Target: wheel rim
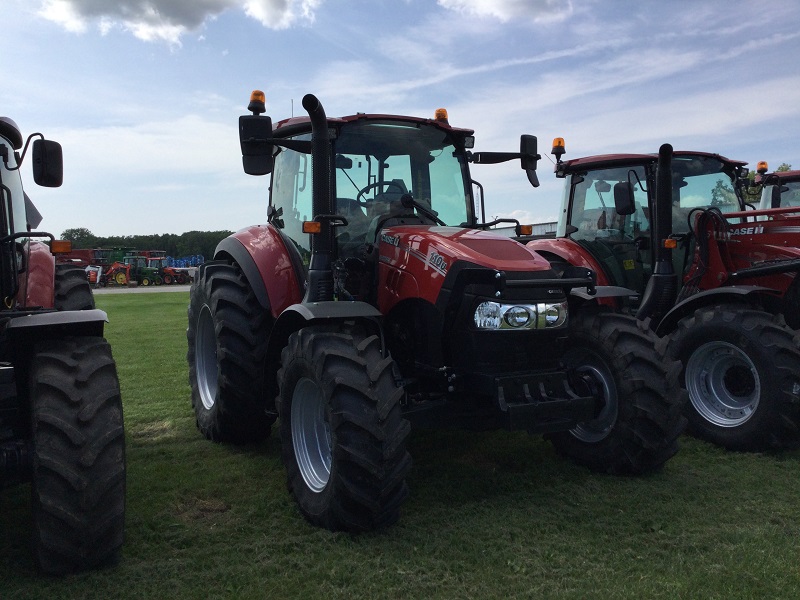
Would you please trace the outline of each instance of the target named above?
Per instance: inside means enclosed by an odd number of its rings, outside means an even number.
[[[197,320],[197,330],[195,342],[196,380],[199,393],[203,405],[206,410],[213,409],[218,388],[218,381],[217,346],[213,320],[209,306],[203,305]]]
[[[300,472],[307,486],[314,492],[321,492],[329,482],[332,458],[330,426],[326,418],[326,405],[323,392],[317,383],[308,378],[303,378],[297,383],[292,397],[291,420],[291,428],[294,452]]]
[[[760,379],[755,366],[747,354],[732,344],[721,341],[713,341],[705,344],[696,349],[689,358],[686,365],[685,381],[692,405],[701,416],[715,425],[722,427],[736,427],[750,419],[755,412],[758,405],[761,393]]]
[[[610,433],[617,421],[618,415],[617,389],[610,369],[597,357],[590,355],[584,355],[581,362],[575,362],[576,366],[575,372],[585,382],[592,393],[602,395],[604,402],[602,409],[595,419],[580,423],[570,432],[575,438],[587,443],[596,443],[602,440]]]
[[[145,286],[149,286],[150,282],[150,280],[146,277],[142,279],[142,285]]]

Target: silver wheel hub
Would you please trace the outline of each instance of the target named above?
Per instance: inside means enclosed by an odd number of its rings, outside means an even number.
[[[205,410],[211,410],[214,406],[218,389],[218,371],[216,334],[210,308],[204,304],[197,319],[195,345],[196,381],[200,397]]]
[[[685,381],[692,405],[703,418],[719,427],[736,427],[750,419],[757,408],[761,394],[760,378],[754,364],[747,354],[733,344],[721,341],[714,341],[705,344],[696,349],[689,358],[686,365]]]
[[[291,406],[291,427],[294,453],[301,474],[307,486],[314,492],[322,492],[329,481],[332,461],[332,447],[330,427],[327,416],[325,398],[322,390],[317,383],[308,378],[300,378],[294,390]]]

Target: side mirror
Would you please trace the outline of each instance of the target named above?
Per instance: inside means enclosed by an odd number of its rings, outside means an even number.
[[[533,187],[539,187],[539,181],[536,172],[538,161],[541,157],[538,153],[538,142],[536,136],[522,134],[520,140],[521,167],[526,171],[529,181]]]
[[[32,157],[33,163],[32,167],[34,180],[36,184],[45,187],[58,187],[62,185],[63,179],[63,155],[61,145],[57,142],[49,140],[39,139],[33,140],[32,153]]]
[[[613,189],[615,206],[616,213],[621,216],[632,215],[635,211],[635,204],[633,188],[630,182],[619,182],[614,185]]]
[[[340,154],[336,154],[335,159],[335,169],[342,169],[346,170],[348,169],[352,169],[353,165],[352,158],[344,156]]]
[[[271,117],[251,115],[239,116],[239,133],[244,172],[250,175],[265,175],[271,173],[273,166],[273,157],[274,147],[270,142],[272,135]]]

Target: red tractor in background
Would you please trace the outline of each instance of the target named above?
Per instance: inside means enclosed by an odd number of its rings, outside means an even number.
[[[677,450],[677,439],[685,425],[677,365],[664,360],[656,336],[634,318],[600,309],[594,299],[594,273],[581,266],[556,274],[538,254],[510,239],[484,231],[496,223],[479,223],[468,164],[519,160],[531,183],[538,186],[536,137],[522,135],[519,153],[472,153],[473,131],[452,127],[440,110],[435,119],[375,114],[329,118],[313,94],[302,99],[308,115],[273,123],[265,113],[263,94],[254,91],[247,116],[239,117],[240,138],[245,173],[271,176],[268,224],[245,228],[219,243],[214,258],[201,266],[190,294],[187,337],[192,402],[199,430],[213,441],[243,443],[265,438],[279,418],[282,453],[290,491],[309,522],[332,530],[363,531],[395,523],[407,491],[405,480],[412,463],[405,444],[411,425],[516,430],[547,434],[558,451],[595,470],[616,473],[646,473],[660,468]]]
[[[119,559],[123,540],[125,497],[125,451],[122,407],[116,368],[109,344],[102,336],[107,314],[97,309],[83,269],[70,264],[56,265],[53,252],[69,251],[69,242],[56,241],[51,234],[35,230],[41,218],[23,190],[20,170],[33,137],[31,161],[35,183],[49,187],[62,185],[62,146],[35,133],[25,141],[13,120],[0,116],[0,294],[4,300],[0,306],[0,488],[30,481],[32,493],[34,555],[39,566],[45,573],[60,574],[111,564]]]
[[[775,171],[769,174],[767,162],[761,161],[758,165],[755,181],[756,187],[762,192],[758,208],[762,210],[774,208],[800,207],[800,170]]]
[[[748,181],[745,163],[709,153],[676,151],[664,144],[659,154],[622,154],[593,156],[562,161],[563,141],[559,137],[554,144],[557,177],[565,178],[565,192],[556,239],[531,241],[526,245],[544,256],[556,267],[581,266],[595,270],[598,283],[628,289],[628,295],[604,301],[617,309],[647,320],[658,335],[669,337],[669,355],[683,362],[683,383],[689,394],[688,415],[690,432],[730,449],[759,450],[796,446],[800,440],[800,355],[794,329],[800,326],[800,280],[795,276],[800,266],[800,212],[783,209],[751,211],[742,194]]]

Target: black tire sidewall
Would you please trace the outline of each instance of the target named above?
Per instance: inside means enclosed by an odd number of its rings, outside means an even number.
[[[780,443],[774,437],[783,425],[784,417],[797,421],[796,411],[785,405],[787,397],[794,397],[795,402],[800,401],[795,392],[799,375],[796,369],[800,364],[800,360],[792,361],[792,354],[799,356],[791,341],[792,334],[785,330],[786,343],[780,343],[782,323],[778,317],[748,307],[720,306],[699,309],[691,316],[681,321],[673,335],[667,352],[682,363],[681,383],[686,388],[686,364],[690,356],[704,344],[713,341],[727,342],[746,354],[755,367],[761,391],[757,408],[746,421],[736,426],[726,427],[711,422],[699,413],[690,400],[686,409],[690,432],[699,437],[731,449],[750,450],[765,449]],[[771,336],[773,345],[766,345]]]

